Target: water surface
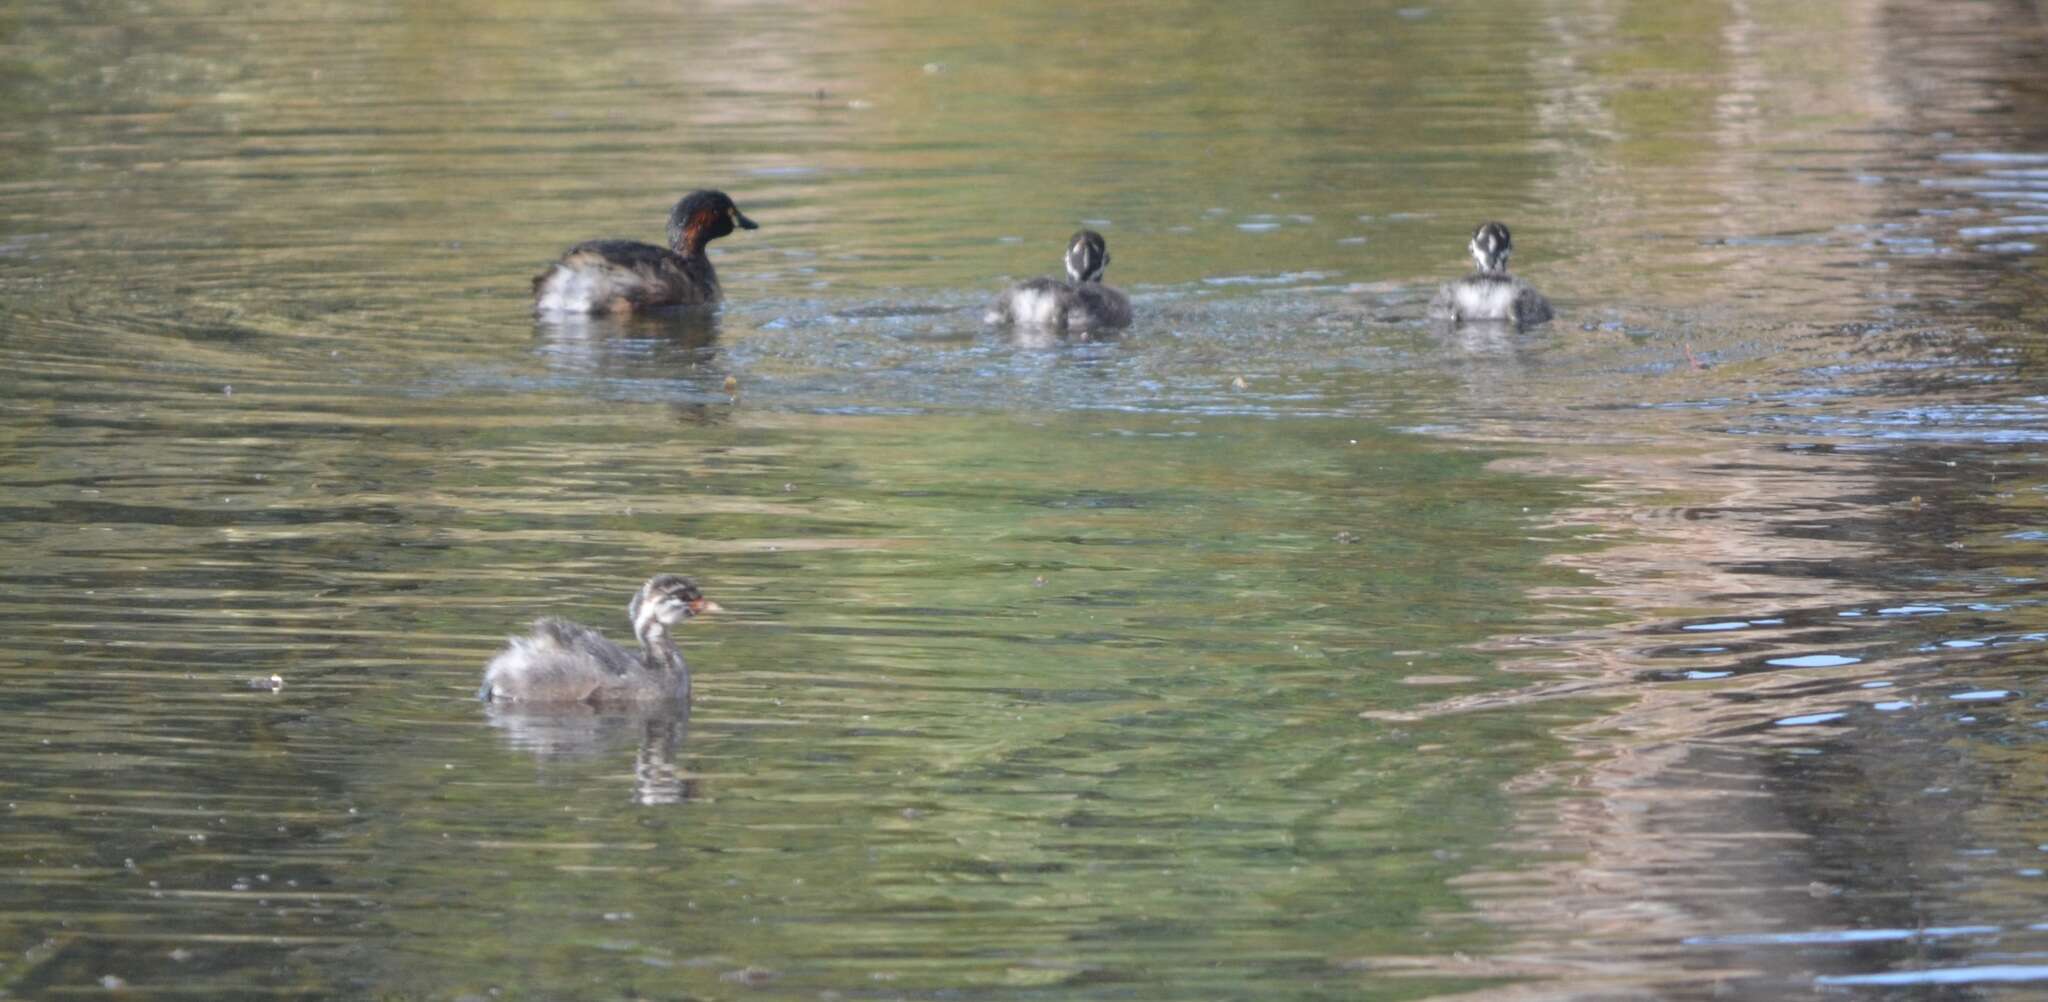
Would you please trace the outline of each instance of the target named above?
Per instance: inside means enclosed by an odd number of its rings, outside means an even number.
[[[2041,498],[2048,409],[2037,382],[2048,211],[2048,115],[2035,10],[2022,4],[1836,3],[1197,6],[641,5],[247,10],[195,2],[16,9],[1,27],[0,496],[0,709],[0,990],[17,997],[824,998],[1539,998],[2024,997],[2048,977],[2043,927]],[[689,717],[485,712],[472,698],[479,668],[507,632],[552,613],[621,633],[631,590],[656,569],[691,572],[729,612],[685,629],[700,699]],[[653,239],[677,194],[719,185],[763,225],[715,245],[730,302],[713,316],[535,321],[525,281],[566,243],[601,234]],[[1118,337],[1068,340],[984,330],[978,313],[1003,281],[1053,270],[1069,231],[1104,231],[1141,320]],[[1519,268],[1557,300],[1561,321],[1532,332],[1430,330],[1420,313],[1477,221],[1512,223]]]

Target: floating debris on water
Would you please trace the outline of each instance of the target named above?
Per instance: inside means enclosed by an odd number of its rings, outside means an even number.
[[[726,972],[720,975],[720,981],[752,987],[766,985],[779,977],[778,972],[760,967],[749,966],[740,969]]]

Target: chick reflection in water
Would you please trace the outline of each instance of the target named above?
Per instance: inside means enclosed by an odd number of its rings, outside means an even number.
[[[529,752],[545,763],[601,760],[636,743],[632,801],[649,806],[686,802],[698,798],[697,781],[677,765],[677,753],[688,732],[688,707],[637,708],[614,712],[582,704],[562,705],[493,704],[486,709],[487,723],[500,730],[511,746]],[[575,785],[583,785],[580,771]]]

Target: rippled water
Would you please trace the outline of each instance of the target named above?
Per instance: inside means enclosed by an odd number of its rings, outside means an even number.
[[[185,2],[16,7],[0,21],[0,522],[0,993],[10,997],[769,998],[2026,998],[2048,980],[2043,472],[2048,102],[2036,8],[1975,2],[1676,5],[1594,1],[1490,5],[706,6],[241,7]],[[621,635],[630,591],[655,569],[687,570],[729,611],[685,629],[700,696],[689,718],[485,712],[472,698],[482,662],[534,614],[565,614]],[[715,316],[536,322],[526,279],[565,244],[598,234],[654,239],[676,195],[716,184],[763,225],[715,245],[730,302]],[[1140,321],[1120,336],[1073,342],[983,330],[978,313],[1003,281],[1049,271],[1075,226],[1103,230]],[[1561,321],[1533,332],[1432,332],[1420,314],[1476,221],[1510,221],[1520,269],[1559,303]]]

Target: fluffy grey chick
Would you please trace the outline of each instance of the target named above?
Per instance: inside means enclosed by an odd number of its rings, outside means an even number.
[[[632,599],[627,612],[642,649],[633,652],[580,624],[552,617],[537,619],[529,635],[509,638],[507,646],[487,664],[478,696],[484,701],[529,704],[583,704],[602,705],[690,701],[691,671],[670,636],[670,628],[701,613],[720,611],[688,578],[662,573],[650,579]]]
[[[1508,227],[1498,222],[1486,222],[1475,230],[1468,247],[1480,270],[1471,275],[1443,285],[1429,305],[1429,319],[1455,323],[1467,321],[1508,321],[1523,326],[1539,325],[1552,319],[1554,314],[1550,304],[1532,285],[1507,273],[1507,264],[1513,248]]]

